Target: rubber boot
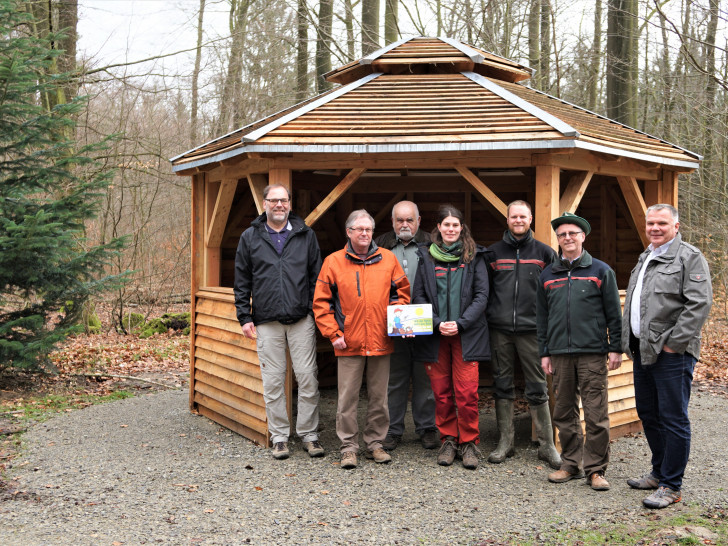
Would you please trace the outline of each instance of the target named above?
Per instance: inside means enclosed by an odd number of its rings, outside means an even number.
[[[561,457],[554,445],[552,423],[548,404],[547,402],[540,405],[530,408],[531,417],[535,426],[539,443],[538,454],[538,458],[548,463],[550,467],[557,470],[561,468]]]
[[[514,445],[514,437],[513,414],[514,403],[513,400],[503,399],[497,399],[495,403],[497,423],[500,437],[499,442],[495,450],[488,455],[488,462],[497,464],[505,461],[507,457],[511,457],[515,454]]]

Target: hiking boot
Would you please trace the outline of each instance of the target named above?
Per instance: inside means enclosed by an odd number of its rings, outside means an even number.
[[[451,466],[455,459],[457,450],[454,436],[446,436],[443,441],[438,453],[437,464],[443,466]]]
[[[659,484],[659,480],[652,475],[652,473],[648,473],[639,478],[631,478],[626,481],[631,488],[643,490],[657,489]]]
[[[562,462],[559,452],[555,449],[552,425],[548,402],[542,403],[544,404],[529,408],[534,425],[536,429],[539,444],[538,453],[539,460],[543,460],[552,468],[557,470],[560,469]]]
[[[438,433],[436,429],[427,429],[422,435],[420,439],[423,448],[428,450],[437,448],[440,444]]]
[[[394,435],[388,433],[382,443],[382,448],[387,451],[391,451],[395,450],[400,443],[402,436],[400,435]]]
[[[272,450],[272,454],[273,458],[281,460],[288,458],[290,454],[287,442],[276,442],[273,446]]]
[[[555,483],[564,483],[574,479],[584,478],[584,474],[583,471],[579,470],[575,473],[571,473],[566,470],[559,470],[549,474],[548,477],[548,481]]]
[[[606,480],[602,471],[598,471],[591,474],[589,481],[592,489],[598,491],[605,491],[610,489],[610,483]]]
[[[390,455],[383,448],[377,448],[373,450],[366,450],[365,455],[366,459],[373,459],[375,462],[380,464],[385,463],[389,463],[392,459]]]
[[[318,440],[316,440],[309,442],[304,442],[303,445],[304,448],[308,453],[310,457],[320,457],[324,456],[325,452],[324,448],[322,446]]]
[[[671,504],[679,502],[681,499],[681,491],[677,490],[673,490],[667,487],[662,486],[649,496],[644,499],[643,503],[646,507],[658,509],[665,508]]]
[[[344,469],[351,469],[356,468],[358,463],[356,453],[349,451],[341,454],[341,461],[340,466]]]
[[[503,399],[497,399],[495,403],[497,424],[500,436],[498,445],[495,450],[490,453],[488,457],[488,462],[498,464],[504,462],[507,457],[511,457],[515,454],[514,445],[514,437],[513,414],[514,403],[513,400]]]
[[[459,453],[462,460],[463,467],[470,469],[476,469],[478,466],[480,453],[474,442],[467,442],[459,446]]]

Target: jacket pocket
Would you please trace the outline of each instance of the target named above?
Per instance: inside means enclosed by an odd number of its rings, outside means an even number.
[[[655,272],[654,289],[655,293],[679,294],[681,290],[681,268],[678,266],[672,266],[659,269]]]
[[[673,322],[667,322],[654,320],[650,322],[649,327],[648,341],[652,344],[658,343],[659,340],[664,337],[665,338],[669,337],[669,334],[675,325]]]

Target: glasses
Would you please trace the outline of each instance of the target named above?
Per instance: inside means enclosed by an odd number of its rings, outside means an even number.
[[[272,199],[266,198],[265,201],[269,204],[274,206],[278,203],[279,203],[283,205],[288,205],[290,200],[287,198],[276,199]]]
[[[556,235],[557,239],[561,240],[568,236],[570,238],[574,238],[579,234],[583,233],[583,231],[579,231],[573,232],[575,231],[571,231],[567,232],[564,232]]]
[[[372,228],[357,227],[353,227],[348,229],[359,234],[365,233],[366,234],[370,234],[374,231],[373,230]]]

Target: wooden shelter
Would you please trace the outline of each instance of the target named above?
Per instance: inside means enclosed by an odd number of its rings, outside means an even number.
[[[521,198],[533,204],[535,237],[557,248],[549,220],[569,210],[587,218],[594,227],[584,246],[615,269],[620,287],[625,288],[631,270],[647,241],[643,230],[646,206],[659,202],[677,204],[678,174],[699,168],[699,155],[518,83],[530,78],[530,68],[447,38],[417,38],[402,40],[327,74],[327,79],[339,87],[190,150],[170,160],[177,175],[192,177],[192,328],[190,408],[262,444],[269,444],[255,343],[244,338],[235,315],[233,294],[234,256],[240,234],[262,210],[262,190],[269,183],[280,183],[291,189],[294,210],[316,231],[324,257],[345,244],[344,220],[351,210],[365,207],[376,218],[378,234],[390,229],[390,207],[403,198],[419,204],[423,229],[431,230],[438,205],[449,201],[462,210],[477,242],[488,244],[500,239],[505,227],[506,203]],[[640,426],[634,408],[631,361],[609,376],[610,415],[614,437]],[[332,359],[329,342],[320,344],[320,365]]]

